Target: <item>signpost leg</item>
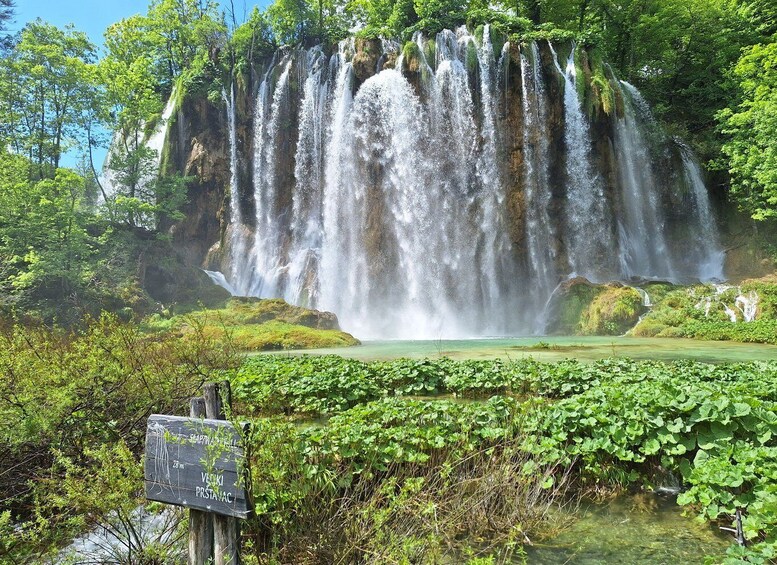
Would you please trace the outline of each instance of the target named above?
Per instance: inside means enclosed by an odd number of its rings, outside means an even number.
[[[204,565],[210,562],[213,557],[214,552],[213,541],[214,540],[212,515],[210,513],[197,510],[189,510],[189,565]],[[190,416],[194,418],[200,418],[205,417],[206,413],[205,399],[201,397],[191,398],[190,405]]]
[[[214,515],[213,520],[214,542],[214,565],[239,565],[239,532],[237,519],[228,516]],[[207,417],[214,419],[225,419],[225,404],[229,405],[231,398],[231,390],[228,381],[220,383],[206,383],[204,387],[205,404]]]

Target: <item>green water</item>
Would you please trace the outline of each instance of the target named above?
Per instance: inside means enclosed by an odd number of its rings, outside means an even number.
[[[580,518],[554,538],[526,547],[528,565],[557,565],[567,563],[581,565],[621,564],[625,565],[702,564],[705,556],[721,556],[733,542],[732,536],[722,534],[710,525],[702,523],[689,516],[683,516],[683,509],[677,506],[673,499],[651,494],[620,497],[605,505],[592,505],[582,511]]]
[[[540,361],[557,361],[568,358],[590,361],[614,356],[638,359],[671,360],[682,359],[718,363],[777,359],[777,346],[715,341],[707,341],[670,338],[606,337],[534,337],[452,340],[406,341],[367,341],[357,347],[322,349],[286,352],[294,355],[303,354],[334,354],[362,360],[388,360],[402,357],[417,358],[433,358],[445,356],[456,359],[485,359],[496,358],[519,359],[530,357]]]

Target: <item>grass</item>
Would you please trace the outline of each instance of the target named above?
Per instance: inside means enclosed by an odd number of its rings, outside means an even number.
[[[196,327],[209,338],[221,340],[229,339],[237,349],[245,351],[260,351],[338,347],[358,345],[359,341],[351,335],[340,330],[336,316],[327,312],[321,312],[291,305],[280,299],[232,298],[223,309],[204,309],[187,314],[166,318],[156,314],[144,320],[141,326],[146,332],[178,331],[183,338]]]
[[[217,338],[226,338],[229,332],[235,344],[240,350],[257,351],[299,349],[335,347],[345,347],[359,344],[358,340],[349,334],[338,330],[321,330],[275,320],[257,324],[251,324],[231,326],[206,326],[205,333],[210,337]]]

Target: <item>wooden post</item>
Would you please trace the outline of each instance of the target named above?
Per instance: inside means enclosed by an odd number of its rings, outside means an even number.
[[[221,515],[213,515],[214,544],[214,565],[239,565],[239,533],[237,519],[232,517]],[[227,407],[231,401],[231,390],[228,380],[218,384],[214,383],[206,383],[204,387],[205,404],[207,417],[213,419],[225,419],[225,414],[228,410]]]
[[[191,509],[189,512],[189,565],[203,565],[210,562],[213,558],[214,548],[213,519],[210,513],[198,510]],[[206,413],[205,399],[202,397],[191,398],[190,405],[190,416],[194,418],[200,418],[205,417]]]
[[[219,386],[215,383],[206,383],[203,388],[204,399],[205,405],[206,417],[210,419],[224,419],[224,413],[219,392]]]

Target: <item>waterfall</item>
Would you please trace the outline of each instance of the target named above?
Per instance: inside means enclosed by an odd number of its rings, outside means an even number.
[[[715,220],[710,203],[706,187],[702,178],[701,170],[690,148],[678,141],[683,168],[683,177],[689,189],[690,210],[687,236],[689,244],[684,259],[695,277],[703,281],[724,280],[723,265],[725,253],[720,244]]]
[[[497,154],[498,135],[495,112],[495,59],[490,34],[490,26],[485,24],[481,43],[477,47],[480,81],[481,115],[480,136],[482,140],[479,157],[476,163],[476,175],[481,193],[481,217],[475,219],[481,227],[482,247],[481,293],[486,311],[494,315],[504,315],[504,310],[499,307],[504,302],[510,289],[500,286],[503,281],[515,279],[517,274],[510,263],[512,249],[504,219],[505,188]]]
[[[208,276],[214,284],[220,286],[226,290],[232,295],[236,295],[236,291],[232,286],[227,280],[224,274],[218,271],[213,271],[202,269]]]
[[[143,145],[152,151],[152,157],[153,161],[149,167],[143,167],[142,176],[138,184],[143,188],[155,181],[160,171],[163,150],[168,138],[169,122],[172,117],[176,107],[177,91],[174,86],[153,131],[146,139],[141,139],[141,133],[134,141],[134,148]],[[118,189],[117,185],[118,181],[116,171],[110,168],[111,159],[121,150],[123,138],[120,131],[115,131],[100,175],[100,182],[106,195],[110,198],[116,196]],[[99,198],[102,202],[102,193]]]
[[[712,211],[700,173],[691,153],[683,149],[673,161],[679,173],[660,176],[650,128],[658,128],[637,90],[623,82],[624,115],[611,121],[612,160],[602,159],[578,95],[574,45],[563,69],[551,44],[506,45],[495,54],[489,25],[478,36],[463,28],[436,34],[433,48],[420,33],[412,37],[419,50],[418,73],[409,71],[400,56],[390,69],[398,44],[384,40],[374,73],[364,76],[363,58],[357,66],[355,40],[343,40],[332,55],[321,47],[279,50],[259,83],[253,107],[253,154],[239,156],[234,88],[226,96],[230,144],[230,269],[220,284],[242,295],[283,298],[292,303],[334,311],[345,328],[363,338],[429,338],[542,333],[554,288],[577,275],[596,281],[642,277],[676,279],[719,274],[721,261]],[[690,203],[686,223],[700,227],[691,265],[684,261],[688,250],[668,239],[678,223],[665,210],[672,197]],[[240,158],[252,166],[253,188],[238,186]],[[554,79],[563,87],[563,99],[553,100]],[[520,155],[514,168],[507,168],[507,156]],[[555,67],[544,68],[541,60],[552,55]],[[520,64],[520,75],[510,76],[511,63]]]
[[[339,44],[338,52],[333,58],[333,64],[336,69],[336,83],[329,119],[330,125],[326,150],[325,182],[322,221],[325,235],[322,245],[320,280],[330,283],[321,287],[321,303],[338,312],[341,306],[347,307],[353,316],[366,315],[366,311],[359,311],[366,305],[348,302],[348,298],[358,296],[360,282],[366,275],[366,265],[358,261],[362,258],[354,253],[359,243],[356,235],[343,229],[358,219],[361,208],[360,203],[342,190],[351,163],[341,158],[350,145],[350,140],[347,135],[346,128],[353,101],[353,87],[354,77],[352,65],[348,59],[352,49],[350,42],[344,41]],[[350,258],[351,264],[345,264]]]
[[[531,62],[524,52],[520,53],[523,121],[522,139],[524,152],[526,216],[525,230],[532,284],[531,293],[535,303],[546,303],[558,278],[555,266],[554,232],[549,213],[552,195],[549,171],[550,159],[549,155],[550,135],[548,128],[548,114],[545,88],[540,65],[540,53],[536,43],[531,43]],[[541,317],[536,322],[538,331],[544,330],[544,321]]]
[[[650,148],[645,138],[644,128],[652,123],[652,116],[646,103],[636,88],[625,82],[619,82],[620,92],[624,102],[624,116],[615,120],[615,146],[621,192],[621,213],[618,219],[619,240],[621,244],[620,254],[621,272],[627,277],[648,275],[673,281],[676,277],[672,257],[666,242],[666,217],[663,212],[664,206],[659,193],[652,188],[661,185],[655,173]]]
[[[290,103],[289,81],[294,57],[290,54],[281,60],[279,75],[273,89],[272,84],[275,78],[274,68],[267,73],[260,87],[254,111],[254,200],[256,212],[251,255],[252,269],[250,278],[242,278],[239,290],[251,295],[264,296],[282,296],[288,270],[286,262],[287,242],[284,222],[288,221],[289,211],[285,209],[283,200],[286,195],[282,193],[280,180],[277,174],[277,166],[280,156],[279,151],[282,118]],[[289,132],[283,131],[283,136],[288,136]]]
[[[230,286],[232,294],[246,295],[248,293],[244,279],[251,273],[242,267],[248,248],[248,244],[243,224],[243,216],[241,210],[237,166],[237,152],[235,92],[235,87],[232,83],[229,97],[222,93],[227,109],[227,119],[230,154],[230,191],[229,195],[230,211],[230,272],[232,284],[227,282]],[[220,283],[214,280],[216,284]]]
[[[593,281],[602,281],[612,277],[614,273],[612,266],[615,250],[611,227],[611,215],[607,211],[603,180],[592,164],[592,141],[588,121],[582,110],[577,91],[575,59],[576,46],[573,44],[564,69],[560,66],[554,47],[550,45],[555,65],[565,82],[564,91],[564,127],[566,182],[565,228],[567,260],[572,271]]]
[[[166,103],[160,118],[153,132],[145,142],[146,147],[153,151],[155,162],[154,172],[150,173],[151,177],[146,179],[146,182],[150,182],[158,173],[158,169],[161,163],[162,154],[165,143],[167,139],[169,128],[169,122],[175,109],[177,94],[176,88],[174,87]]]
[[[308,52],[306,59],[304,90],[300,111],[299,137],[297,141],[295,171],[296,189],[293,195],[293,204],[291,222],[291,249],[289,254],[288,285],[283,296],[289,301],[304,305],[315,303],[318,297],[318,283],[310,278],[317,268],[323,238],[322,213],[323,186],[325,171],[324,150],[327,122],[325,118],[330,83],[325,75],[329,71],[328,60],[319,47]]]

